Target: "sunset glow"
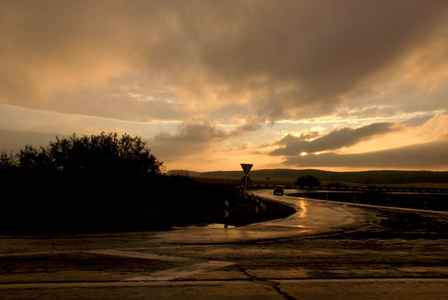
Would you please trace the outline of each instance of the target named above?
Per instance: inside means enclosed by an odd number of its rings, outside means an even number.
[[[60,136],[114,132],[141,136],[167,169],[187,169],[195,171],[237,170],[241,162],[254,163],[254,169],[271,168],[314,168],[330,170],[411,169],[426,170],[448,170],[448,26],[448,2],[432,0],[363,1],[353,0],[331,1],[207,1],[26,1],[7,1],[2,1],[0,35],[0,151],[16,152],[27,144],[39,147]]]

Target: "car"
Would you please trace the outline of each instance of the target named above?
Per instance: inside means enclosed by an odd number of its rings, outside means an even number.
[[[284,190],[283,186],[279,185],[276,185],[274,188],[274,195],[281,194],[279,195],[284,195]]]

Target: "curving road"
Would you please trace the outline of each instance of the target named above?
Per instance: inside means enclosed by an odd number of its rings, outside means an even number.
[[[415,299],[440,299],[447,296],[448,288],[448,215],[420,212],[398,211],[363,207],[285,196],[274,196],[271,191],[263,190],[254,193],[295,207],[298,212],[285,219],[259,223],[237,228],[222,228],[218,225],[202,228],[182,228],[168,232],[150,232],[64,236],[20,237],[0,237],[0,299],[48,298],[81,299],[91,298],[102,299],[200,299],[212,297],[216,299],[243,298],[258,299],[345,299],[349,298],[378,299],[410,298]]]
[[[247,226],[235,228],[224,228],[224,224],[214,224],[206,228],[191,227],[185,228],[179,228],[174,231],[166,232],[157,234],[157,241],[163,243],[167,242],[172,243],[216,243],[243,242],[259,240],[285,238],[298,235],[313,234],[327,234],[338,231],[345,230],[350,227],[356,227],[356,228],[368,226],[378,221],[375,216],[362,209],[350,206],[321,201],[309,200],[302,198],[292,197],[287,195],[283,196],[274,196],[271,190],[257,190],[252,192],[255,195],[271,200],[280,202],[295,208],[297,212],[286,219],[276,220],[252,224]],[[296,190],[289,190],[288,193],[292,193]]]

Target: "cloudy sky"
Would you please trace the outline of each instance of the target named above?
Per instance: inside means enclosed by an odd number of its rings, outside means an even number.
[[[16,151],[28,144],[35,146],[45,145],[56,136],[99,134],[103,131],[141,136],[167,170],[182,169],[201,171],[240,169],[239,163],[254,163],[254,169],[271,168],[314,168],[330,170],[411,169],[448,171],[448,1],[416,0],[325,0],[181,1],[49,0],[17,1],[0,0],[0,151]]]

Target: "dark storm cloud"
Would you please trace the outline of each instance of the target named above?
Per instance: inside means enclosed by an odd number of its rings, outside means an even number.
[[[208,149],[215,143],[223,141],[232,137],[240,135],[248,132],[257,130],[262,125],[256,124],[248,124],[240,126],[232,130],[225,130],[208,123],[184,123],[179,127],[177,132],[171,134],[169,133],[163,133],[159,134],[149,142],[154,153],[163,155],[163,157],[170,159],[174,159],[187,156],[190,154],[198,153]]]
[[[255,123],[250,123],[242,125],[237,127],[233,130],[230,133],[231,136],[238,136],[248,132],[256,131],[260,129],[263,125],[262,123],[254,122]]]
[[[298,137],[289,134],[276,143],[276,144],[284,146],[271,152],[270,155],[279,156],[277,155],[289,156],[293,156],[303,152],[312,153],[321,151],[334,150],[346,147],[352,146],[362,141],[364,141],[378,135],[384,134],[398,129],[400,128],[392,123],[375,123],[358,128],[351,128],[347,127],[335,130],[327,134],[310,141],[307,140],[310,136],[303,135]]]
[[[286,164],[301,168],[314,167],[347,167],[362,168],[407,169],[423,169],[442,170],[448,168],[448,156],[445,154],[448,147],[448,140],[424,144],[421,144],[392,149],[356,154],[345,154],[327,153],[319,155],[310,155],[302,157],[290,157],[285,160]]]
[[[399,77],[405,61],[419,51],[425,54],[418,68],[424,72],[446,61],[448,40],[439,38],[446,32],[448,2],[432,0],[360,1],[356,0],[316,1],[92,1],[2,1],[0,35],[0,103],[132,120],[136,117],[143,120],[168,119],[174,118],[159,112],[173,108],[177,119],[194,116],[199,108],[191,102],[244,103],[248,112],[274,120],[285,117],[301,118],[331,113],[344,100],[343,96],[362,93],[382,82]],[[123,99],[129,97],[125,89],[132,87],[150,97],[161,94],[168,99],[176,98],[185,105],[149,101],[123,107]],[[438,50],[426,49],[421,45],[430,45],[435,39],[438,44]],[[397,100],[397,108],[406,104],[404,100]],[[117,85],[125,88],[117,92]]]

